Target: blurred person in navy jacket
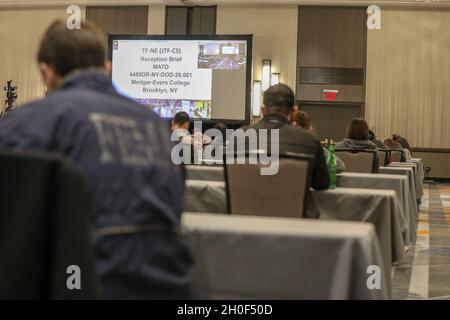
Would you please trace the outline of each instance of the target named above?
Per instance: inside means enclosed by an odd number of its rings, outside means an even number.
[[[63,154],[82,169],[91,193],[93,233],[97,258],[97,269],[101,278],[105,297],[114,299],[143,298],[189,298],[192,267],[192,261],[185,243],[179,236],[179,229],[184,183],[180,168],[172,164],[170,157],[171,147],[168,127],[156,114],[117,93],[113,87],[109,78],[110,65],[106,60],[106,51],[101,33],[93,24],[83,23],[80,30],[68,30],[63,22],[56,21],[52,24],[46,32],[41,42],[38,54],[39,67],[48,91],[47,97],[16,109],[0,122],[0,145],[5,148],[44,150]],[[35,188],[39,188],[38,180]]]

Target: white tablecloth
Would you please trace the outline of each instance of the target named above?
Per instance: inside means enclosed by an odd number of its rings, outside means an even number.
[[[194,274],[194,297],[202,299],[390,299],[390,283],[387,278],[376,235],[372,224],[280,218],[263,218],[259,217],[185,213],[182,217],[182,230],[196,262]],[[373,265],[381,267],[381,289],[367,289],[368,267]]]

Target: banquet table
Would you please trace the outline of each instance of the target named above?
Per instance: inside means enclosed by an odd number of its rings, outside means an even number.
[[[372,189],[394,190],[399,201],[401,217],[400,219],[405,220],[407,225],[404,236],[405,245],[409,245],[416,240],[417,216],[417,210],[416,199],[411,197],[409,182],[407,176],[403,175],[379,174],[355,173],[344,173],[337,175],[337,187]]]
[[[380,173],[385,174],[402,175],[406,175],[408,178],[409,183],[410,187],[411,197],[416,200],[416,208],[418,203],[421,201],[420,192],[416,192],[416,180],[415,180],[413,168],[409,167],[395,166],[389,166],[387,167],[380,167],[379,172]],[[417,210],[417,216],[418,214],[418,208]]]
[[[424,170],[423,161],[421,158],[411,158],[413,159],[406,161],[408,162],[417,163],[420,177],[424,180],[425,176]]]
[[[406,161],[410,163],[416,163],[417,165],[418,173],[420,180],[422,189],[423,187],[423,183],[425,179],[425,173],[424,171],[423,160],[419,158],[411,158],[413,159]]]
[[[416,189],[417,199],[421,199],[423,195],[423,187],[424,175],[423,166],[418,162],[416,162],[411,160],[407,162],[393,162],[388,165],[391,167],[409,167],[413,168]]]
[[[403,235],[408,227],[400,209],[400,206],[394,190],[383,190],[351,188],[337,188],[333,190],[315,191],[311,192],[311,201],[308,205],[308,211],[313,210],[319,210],[321,220],[338,220],[368,222],[373,223],[379,239],[385,263],[388,266],[403,259],[404,255],[405,244]]]
[[[395,190],[399,201],[399,214],[403,217],[399,218],[405,220],[408,227],[404,231],[404,241],[407,246],[416,239],[416,231],[418,210],[417,208],[416,197],[411,194],[410,186],[407,174],[400,175],[390,174],[376,174],[354,173],[342,173],[337,176],[337,187],[373,189]],[[188,181],[197,180],[205,180],[215,182],[224,182],[224,170],[222,166],[216,166],[192,165],[186,167],[187,177]],[[207,212],[211,205],[214,206],[214,204],[206,204],[203,202],[198,204],[194,211]],[[217,201],[218,193],[211,190],[213,197],[204,201],[213,202],[220,204],[220,200]],[[216,206],[217,212],[226,212],[226,205]],[[210,186],[211,189],[216,184],[212,183]],[[196,197],[191,200],[195,201]]]
[[[195,212],[227,213],[228,213],[227,204],[225,185],[224,181],[191,180],[190,180],[186,180],[186,186],[184,196],[184,211]]]
[[[182,233],[196,262],[194,270],[193,285],[194,298],[199,299],[390,299],[391,288],[374,227],[368,223],[361,223],[334,221],[323,221],[300,219],[228,215],[201,213],[183,213],[182,218]],[[369,289],[367,285],[373,266],[380,267],[381,289]]]
[[[224,170],[222,165],[186,165],[187,180],[201,180],[220,181],[224,181]],[[413,168],[413,175],[412,175],[415,186],[415,191],[416,197],[419,201],[423,195],[423,182],[425,177],[424,174],[422,159],[418,158],[414,158],[406,162],[392,162],[389,166],[389,168],[404,167]],[[408,175],[407,173],[398,171],[389,171],[385,170],[386,167],[380,167],[380,173],[393,174],[397,174]]]
[[[346,188],[337,188],[333,190],[311,191],[311,200],[308,204],[308,211],[312,217],[318,212],[322,220],[339,220],[369,222],[373,223],[379,239],[385,264],[387,270],[395,262],[403,259],[405,246],[403,235],[408,227],[407,222],[403,215],[395,191],[391,190],[360,189]],[[225,183],[220,181],[187,180],[184,202],[184,210],[191,212],[227,213]]]
[[[423,179],[425,178],[424,171],[423,160],[420,158],[412,158],[412,159],[405,161],[408,163],[415,163],[417,165],[419,176]]]
[[[420,200],[423,196],[423,186],[425,178],[425,175],[423,163],[422,159],[416,158],[412,158],[414,159],[408,160],[408,162],[417,164],[418,180],[418,186],[420,198]]]
[[[186,180],[197,180],[220,181],[225,181],[224,174],[224,167],[222,166],[195,165],[194,165],[186,165]]]

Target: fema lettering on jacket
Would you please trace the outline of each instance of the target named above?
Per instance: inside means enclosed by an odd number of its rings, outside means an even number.
[[[89,119],[95,127],[100,148],[100,155],[99,162],[104,163],[119,163],[124,165],[141,166],[151,165],[170,166],[170,154],[169,137],[168,133],[162,125],[148,121],[144,125],[129,117],[113,115],[101,113],[89,113]]]

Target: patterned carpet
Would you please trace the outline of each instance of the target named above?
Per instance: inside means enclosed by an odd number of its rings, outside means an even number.
[[[438,184],[424,184],[424,196],[420,209],[420,213],[417,234],[417,241],[415,245],[411,246],[404,261],[394,268],[393,277],[393,299],[450,299],[450,185]]]

